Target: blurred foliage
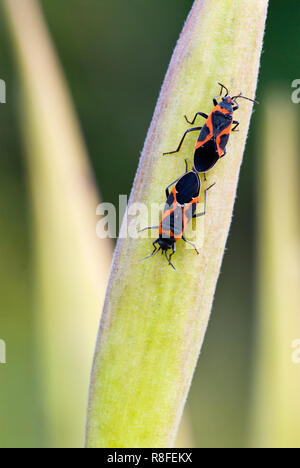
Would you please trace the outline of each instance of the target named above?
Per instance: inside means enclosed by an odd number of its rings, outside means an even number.
[[[129,194],[139,157],[163,78],[184,20],[192,4],[192,0],[154,0],[146,2],[134,0],[126,4],[120,0],[105,2],[93,0],[43,0],[42,5],[73,96],[88,147],[98,184],[105,201],[117,203],[119,193]],[[254,191],[260,156],[256,151],[257,135],[261,133],[260,120],[262,101],[255,111],[241,175],[236,209],[221,276],[219,280],[212,317],[189,398],[196,446],[242,446],[245,442],[249,406],[250,370],[253,342],[254,283],[253,279],[255,223]],[[20,142],[18,77],[12,62],[11,47],[3,14],[0,18],[0,78],[7,82],[7,105],[0,105],[1,153],[0,188],[1,239],[0,288],[0,338],[6,339],[8,364],[0,366],[0,446],[21,446],[40,445],[44,414],[40,410],[40,392],[35,379],[35,366],[32,298],[30,294],[32,261],[29,233],[28,196],[24,180],[23,149]],[[280,0],[271,0],[258,91],[258,100],[271,83],[280,80],[289,91],[293,79],[299,78],[300,62],[298,32],[299,0],[290,0],[288,9]]]
[[[278,86],[264,93],[265,108],[263,122],[263,134],[259,139],[259,146],[263,151],[261,163],[261,171],[257,179],[257,207],[259,218],[258,230],[257,297],[256,330],[255,337],[253,375],[253,400],[250,414],[253,425],[250,435],[250,444],[255,447],[286,448],[300,448],[300,373],[299,364],[293,355],[293,342],[299,343],[300,333],[300,227],[299,204],[300,193],[299,174],[299,142],[298,135],[299,121],[296,107],[289,99],[289,93]],[[276,181],[283,181],[279,190]],[[281,132],[286,138],[276,138]],[[284,154],[284,175],[282,171],[282,162]],[[277,112],[278,105],[282,112]]]
[[[55,54],[39,4],[37,0],[18,1],[14,0],[3,0],[14,45],[14,53],[20,77],[20,119],[27,161],[28,186],[31,196],[32,215],[30,233],[34,266],[34,285],[33,292],[35,311],[34,324],[38,372],[46,433],[44,443],[49,447],[77,447],[83,445],[85,419],[91,366],[99,321],[99,316],[103,305],[112,252],[110,240],[96,238],[95,227],[95,209],[99,201],[84,145],[65,81]]]

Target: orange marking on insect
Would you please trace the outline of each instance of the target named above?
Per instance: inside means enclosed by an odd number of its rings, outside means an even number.
[[[209,131],[209,133],[206,138],[202,141],[197,141],[195,147],[195,151],[202,146],[208,141],[212,138],[213,134],[212,116],[212,114],[210,114],[206,122],[206,126],[208,127]]]
[[[170,230],[162,230],[160,234],[162,234],[167,237],[170,238],[175,238],[174,235],[174,233]]]
[[[172,207],[172,208],[163,212],[161,222],[168,217],[175,211],[175,207]]]
[[[174,199],[170,208],[170,209],[165,210],[162,215],[162,219],[161,222],[166,218],[172,213],[175,211],[177,202],[177,193],[176,188],[175,186],[172,190],[173,197]]]
[[[183,209],[183,217],[184,221],[183,224],[183,228],[182,235],[185,230],[190,220],[186,215],[185,212],[189,209],[191,205],[196,204],[199,202],[200,196],[196,196],[198,197],[193,198],[190,202],[185,205]]]
[[[206,122],[206,124],[208,128],[209,129],[211,134],[213,133],[212,117],[212,113],[211,113],[208,118]]]
[[[217,136],[216,141],[218,153],[220,158],[224,155],[225,152],[224,151],[220,146],[221,141],[221,137],[224,135],[226,135],[230,134],[232,126],[232,122]]]
[[[232,115],[232,112],[228,111],[227,109],[223,108],[219,105],[217,105],[214,109],[213,113],[214,112],[216,112],[217,111],[225,115],[230,114]]]

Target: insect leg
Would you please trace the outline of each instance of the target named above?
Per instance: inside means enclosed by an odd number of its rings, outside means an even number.
[[[186,174],[188,171],[188,163],[186,158],[185,160],[186,170]]]
[[[170,194],[169,192],[169,188],[173,185],[180,180],[181,177],[180,177],[174,181],[167,186],[165,190],[166,194],[166,198],[168,198]]]
[[[167,186],[165,190],[166,194],[167,199],[168,198],[170,194],[169,192],[169,188],[181,179],[182,176],[181,176]],[[185,158],[186,172],[188,172],[188,164],[186,159]]]
[[[153,242],[154,249],[151,255],[148,256],[139,260],[140,261],[142,261],[148,259],[152,257],[158,253],[160,249],[160,247],[158,250],[156,245],[158,242],[158,238],[157,240]]]
[[[233,101],[236,105],[233,107],[233,111],[237,111],[235,110],[239,109],[239,105],[236,100],[237,99],[233,99]]]
[[[194,117],[192,121],[189,121],[186,115],[184,116],[187,122],[192,125],[194,124],[197,117],[197,116],[201,116],[205,118],[206,120],[208,117],[208,115],[202,112],[197,112]]]
[[[167,254],[167,249],[165,252],[165,257],[171,267],[175,270],[176,270],[170,259]]]
[[[169,261],[171,266],[175,269],[174,265],[172,264],[171,259],[174,254],[176,251],[175,242],[172,247],[172,252],[169,257]]]
[[[187,243],[193,246],[193,247],[199,256],[199,252],[195,244],[189,241],[183,236],[182,235],[182,239]]]
[[[190,132],[197,131],[199,131],[203,128],[201,127],[194,127],[187,130],[186,131],[183,136],[176,150],[168,152],[163,153],[163,155],[172,154],[179,152],[186,135]]]
[[[194,214],[193,217],[194,218],[200,217],[205,215],[206,214],[207,204],[207,193],[209,189],[213,187],[216,183],[214,183],[205,190],[205,196],[204,207],[204,211],[202,213]]]

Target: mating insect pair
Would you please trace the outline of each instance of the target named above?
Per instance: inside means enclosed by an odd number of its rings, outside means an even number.
[[[171,261],[171,257],[175,252],[175,243],[180,239],[193,246],[198,255],[199,253],[196,246],[185,238],[184,233],[187,226],[192,218],[196,218],[205,215],[206,211],[207,196],[207,192],[214,184],[213,184],[205,190],[205,195],[204,212],[195,214],[196,208],[200,198],[201,182],[199,175],[193,170],[189,172],[186,163],[186,173],[182,176],[170,184],[166,189],[166,195],[167,199],[166,203],[159,226],[148,227],[140,231],[155,229],[159,229],[159,237],[153,243],[154,249],[152,254],[142,260],[152,257],[161,250],[162,254],[165,253],[165,257],[174,270],[175,268]],[[173,250],[168,257],[168,250]],[[171,192],[169,190],[172,185],[174,186]]]
[[[193,246],[198,254],[196,246],[186,239],[184,235],[185,230],[191,219],[206,214],[207,192],[214,184],[209,187],[205,191],[205,205],[203,213],[196,214],[195,211],[200,198],[201,182],[198,173],[204,173],[205,177],[207,172],[211,170],[220,158],[224,157],[226,153],[226,148],[231,131],[237,131],[238,121],[233,120],[233,114],[239,107],[237,100],[242,98],[257,103],[257,102],[240,94],[230,98],[228,89],[220,83],[221,88],[220,95],[213,98],[214,108],[209,116],[202,112],[197,112],[191,123],[185,115],[186,120],[189,124],[193,125],[198,115],[204,117],[206,121],[203,127],[192,127],[185,132],[176,150],[164,154],[173,154],[179,152],[185,138],[188,133],[198,131],[200,132],[194,150],[194,156],[193,169],[189,173],[186,168],[186,174],[170,184],[166,190],[167,199],[164,211],[161,218],[160,225],[143,229],[159,229],[159,237],[153,242],[154,250],[151,255],[142,260],[152,257],[161,250],[170,265],[175,269],[171,261],[171,257],[175,252],[175,244],[177,240],[182,239]],[[169,189],[173,184],[174,186],[170,194]],[[167,250],[172,250],[168,258]],[[222,97],[223,90],[227,93]],[[220,102],[217,101],[221,98]]]

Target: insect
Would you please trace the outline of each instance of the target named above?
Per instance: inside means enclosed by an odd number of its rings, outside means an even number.
[[[160,251],[164,254],[170,266],[175,270],[175,268],[171,261],[171,259],[176,250],[175,244],[180,239],[194,247],[195,251],[199,254],[196,246],[191,242],[185,238],[184,233],[187,226],[191,219],[205,215],[206,211],[207,192],[214,184],[213,184],[205,190],[205,203],[203,212],[196,214],[196,208],[200,198],[201,182],[198,173],[193,170],[188,171],[186,162],[186,173],[182,176],[170,184],[166,189],[166,202],[159,226],[148,227],[141,230],[140,232],[150,229],[159,229],[159,237],[153,243],[154,249],[152,254],[140,260],[145,260],[154,256]],[[172,251],[168,257],[168,250]],[[170,188],[174,185],[174,186],[170,193]]]
[[[212,169],[219,159],[225,156],[226,152],[226,148],[229,138],[230,132],[238,131],[239,122],[233,119],[233,114],[239,107],[237,99],[245,99],[258,104],[258,102],[242,95],[242,93],[236,96],[230,97],[228,89],[220,83],[217,83],[221,86],[220,95],[213,98],[214,108],[209,116],[202,112],[197,112],[192,121],[188,120],[187,116],[185,116],[186,121],[192,126],[195,122],[198,115],[206,119],[206,121],[203,127],[192,127],[185,132],[176,150],[164,153],[164,155],[169,154],[173,154],[179,152],[185,138],[188,133],[197,131],[200,132],[194,151],[194,167],[197,172],[201,173],[205,173]],[[227,93],[222,97],[223,90]],[[218,98],[222,98],[219,103]]]

